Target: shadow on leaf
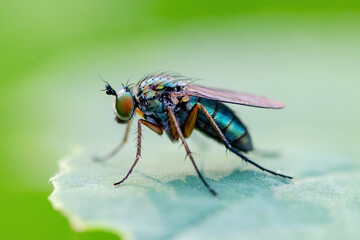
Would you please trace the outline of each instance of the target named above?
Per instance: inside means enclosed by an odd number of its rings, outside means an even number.
[[[271,194],[273,188],[282,184],[289,184],[291,181],[282,178],[269,175],[261,172],[250,170],[242,171],[236,168],[232,173],[217,180],[206,178],[207,182],[219,193],[220,197],[225,194],[226,195],[230,194],[238,196],[246,196],[253,195],[259,192],[263,195],[264,193]],[[210,196],[212,195],[208,192],[206,188],[202,183],[198,176],[193,175],[189,176],[186,176],[184,180],[180,179],[173,180],[166,183],[165,184],[173,189],[179,197],[189,195],[193,196],[206,194]],[[210,173],[210,175],[216,175],[214,173]]]

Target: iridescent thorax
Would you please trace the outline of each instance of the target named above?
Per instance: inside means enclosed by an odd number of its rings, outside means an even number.
[[[145,118],[152,122],[157,123],[164,125],[167,121],[166,111],[166,107],[170,107],[174,110],[177,105],[184,97],[182,93],[183,87],[187,84],[184,82],[173,78],[175,77],[158,75],[146,78],[139,82],[135,89],[134,94],[137,101],[139,109],[141,110]]]

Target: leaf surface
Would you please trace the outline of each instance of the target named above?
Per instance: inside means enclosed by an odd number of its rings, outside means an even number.
[[[207,161],[199,161],[208,182],[220,194],[216,199],[204,187],[192,169],[189,161],[182,161],[183,155],[178,152],[172,153],[170,148],[161,154],[143,159],[129,178],[120,186],[115,188],[111,185],[125,175],[131,163],[132,157],[120,154],[115,159],[100,163],[92,160],[92,154],[81,153],[64,158],[60,165],[60,172],[51,179],[55,189],[50,198],[53,206],[68,217],[72,226],[79,231],[97,228],[109,230],[126,239],[273,239],[309,239],[315,237],[319,239],[339,239],[340,237],[350,239],[359,234],[360,212],[359,188],[360,178],[358,172],[345,162],[332,159],[332,163],[323,169],[325,161],[320,154],[308,154],[289,149],[278,159],[269,159],[253,156],[258,162],[270,167],[279,166],[290,160],[299,164],[302,158],[314,162],[313,166],[304,167],[300,170],[295,171],[295,181],[289,181],[263,173],[247,165],[241,164],[236,157],[226,158],[223,152],[215,154],[212,150],[200,155]]]

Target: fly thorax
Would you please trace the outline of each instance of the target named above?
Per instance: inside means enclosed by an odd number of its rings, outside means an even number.
[[[143,99],[139,101],[139,107],[142,112],[147,113],[157,113],[162,112],[162,103],[156,98],[153,98],[149,99]]]

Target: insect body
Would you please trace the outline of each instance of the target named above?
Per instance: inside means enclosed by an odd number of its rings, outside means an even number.
[[[137,113],[142,117],[138,121],[138,145],[136,159],[126,176],[120,181],[113,185],[118,185],[125,181],[132,171],[139,159],[141,154],[141,128],[143,124],[160,135],[165,131],[172,141],[177,141],[180,139],[198,175],[204,184],[212,194],[216,195],[216,193],[207,183],[199,171],[197,167],[192,154],[185,138],[189,137],[194,128],[204,133],[208,136],[222,143],[231,151],[240,157],[245,161],[252,164],[264,171],[281,177],[293,179],[291,177],[277,173],[262,167],[249,159],[241,152],[247,152],[253,149],[251,139],[246,127],[230,108],[223,103],[231,103],[263,108],[284,108],[283,104],[273,100],[248,94],[231,91],[202,87],[185,81],[184,77],[172,74],[156,74],[147,76],[140,81],[132,92],[128,86],[124,86],[117,93],[107,82],[105,90],[107,94],[115,96],[114,108],[116,119],[120,123],[127,123],[127,129],[123,142],[110,153],[102,158],[104,160],[114,155],[126,141],[128,133],[131,118]]]

